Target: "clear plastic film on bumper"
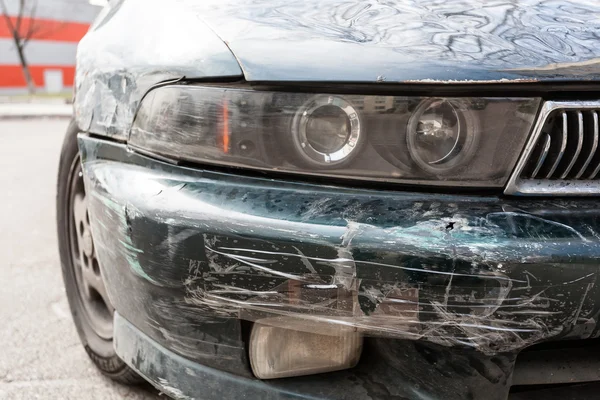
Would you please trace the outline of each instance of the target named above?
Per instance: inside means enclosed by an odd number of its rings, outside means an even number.
[[[559,337],[588,337],[596,335],[597,264],[600,247],[596,232],[598,217],[594,202],[579,202],[576,213],[569,202],[532,202],[517,208],[492,198],[436,196],[349,190],[269,181],[196,171],[155,162],[126,151],[123,146],[103,145],[100,140],[80,138],[87,188],[92,192],[90,207],[94,222],[94,236],[110,288],[120,287],[114,270],[122,268],[131,275],[131,282],[170,290],[168,298],[153,298],[156,303],[174,302],[197,321],[220,324],[226,321],[242,319],[266,325],[325,335],[355,335],[429,341],[444,346],[468,347],[486,355],[516,351],[539,341]],[[116,308],[128,319],[128,306],[118,299],[124,294],[112,291]],[[153,162],[153,171],[141,166]]]

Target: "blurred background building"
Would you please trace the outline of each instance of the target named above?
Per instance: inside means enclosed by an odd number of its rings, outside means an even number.
[[[77,43],[84,35],[101,8],[102,0],[0,0],[0,94],[19,94],[28,92],[28,87],[19,53],[14,36],[16,30],[22,45],[22,49],[36,93],[58,93],[70,91],[73,86]]]

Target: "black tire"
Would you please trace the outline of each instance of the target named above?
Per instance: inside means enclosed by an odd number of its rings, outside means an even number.
[[[131,385],[143,382],[142,378],[119,358],[114,350],[112,337],[102,337],[96,333],[91,324],[81,296],[75,269],[76,265],[73,256],[71,233],[74,222],[71,208],[74,167],[79,168],[79,154],[77,144],[77,135],[79,131],[75,122],[71,121],[64,140],[60,160],[57,187],[57,228],[59,249],[64,283],[72,316],[82,344],[93,363],[103,374],[118,382]]]

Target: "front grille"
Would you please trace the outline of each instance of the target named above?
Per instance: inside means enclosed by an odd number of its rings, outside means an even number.
[[[600,151],[597,151],[599,139],[598,110],[556,110],[549,115],[543,127],[536,144],[520,177],[528,179],[559,179],[580,180],[597,179],[600,171]]]
[[[600,194],[600,102],[549,102],[545,103],[531,138],[505,190],[505,194],[544,195],[554,194],[563,195],[593,195]]]

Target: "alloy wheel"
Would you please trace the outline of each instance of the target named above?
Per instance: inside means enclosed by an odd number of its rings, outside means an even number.
[[[113,317],[114,309],[110,303],[97,257],[96,249],[91,228],[87,197],[84,185],[80,160],[78,156],[74,161],[71,170],[70,178],[69,215],[72,216],[69,235],[71,246],[72,265],[74,269],[79,296],[83,305],[84,316],[96,334],[102,338],[108,340],[112,339],[113,331]]]

